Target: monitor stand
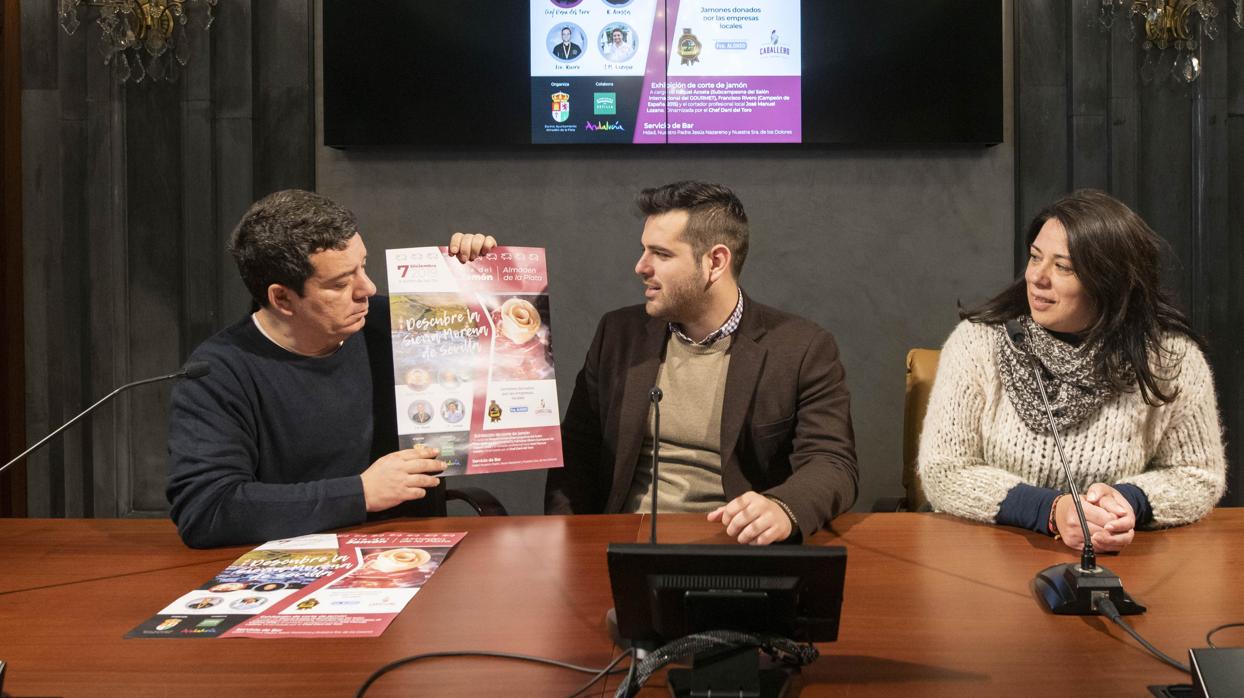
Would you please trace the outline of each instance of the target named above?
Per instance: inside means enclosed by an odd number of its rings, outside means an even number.
[[[746,698],[780,698],[786,693],[789,676],[786,670],[773,668],[760,669],[760,653],[757,647],[750,646],[701,653],[694,656],[691,669],[674,668],[667,672],[667,682],[671,695],[677,698],[705,698],[710,695]]]

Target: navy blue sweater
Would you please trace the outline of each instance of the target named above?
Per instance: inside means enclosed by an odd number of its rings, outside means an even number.
[[[372,518],[444,514],[443,488],[371,518],[366,512],[360,475],[375,459],[398,448],[387,298],[374,297],[364,331],[349,337],[335,354],[320,358],[303,357],[283,350],[261,335],[249,315],[201,344],[189,358],[210,363],[212,372],[200,379],[182,381],[173,390],[169,434],[169,477],[167,491],[172,517],[185,543],[193,548],[247,544],[359,524]]]

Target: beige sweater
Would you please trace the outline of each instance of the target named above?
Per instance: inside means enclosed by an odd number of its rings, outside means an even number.
[[[708,512],[726,503],[722,482],[721,463],[721,419],[732,336],[723,337],[709,346],[691,345],[670,334],[657,382],[664,395],[661,404],[661,431],[658,512]],[[651,409],[633,482],[624,512],[647,512],[651,508],[653,435]]]
[[[964,321],[953,331],[943,347],[920,442],[918,466],[928,498],[935,509],[973,520],[992,523],[1007,492],[1019,483],[1065,491],[1065,483],[1052,435],[1034,433],[1025,426],[1006,394],[997,370],[993,327]],[[1153,527],[1172,526],[1194,522],[1207,514],[1225,492],[1226,467],[1212,376],[1202,352],[1184,336],[1171,336],[1167,346],[1183,358],[1172,382],[1180,391],[1174,402],[1156,408],[1145,403],[1138,390],[1120,394],[1085,421],[1061,433],[1073,478],[1082,489],[1095,482],[1135,484],[1146,493],[1153,512]]]

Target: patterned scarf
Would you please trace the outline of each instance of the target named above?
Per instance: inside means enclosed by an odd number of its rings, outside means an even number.
[[[1027,342],[1021,347],[1012,343],[1003,325],[997,325],[996,344],[997,363],[1005,392],[1027,427],[1035,433],[1042,434],[1051,431],[1029,359],[1032,354],[1041,370],[1054,420],[1061,432],[1084,421],[1116,394],[1107,379],[1096,371],[1096,361],[1101,350],[1101,342],[1073,346],[1053,336],[1026,314],[1018,319],[1028,334]]]

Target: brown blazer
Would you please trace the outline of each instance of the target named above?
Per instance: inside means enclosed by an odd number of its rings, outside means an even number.
[[[792,509],[805,538],[855,503],[858,475],[845,374],[832,335],[808,320],[767,307],[745,297],[743,316],[731,346],[721,422],[724,496],[729,500],[751,490],[780,499]],[[601,319],[561,426],[565,468],[550,470],[546,492],[547,513],[619,513],[624,505],[633,480],[649,414],[649,391],[655,383],[668,336],[667,322],[648,317],[642,305],[612,311]]]

